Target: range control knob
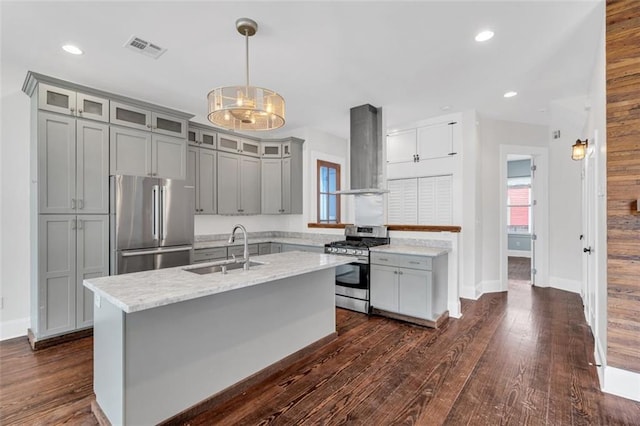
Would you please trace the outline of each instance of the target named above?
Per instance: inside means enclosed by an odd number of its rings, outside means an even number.
[[[339,249],[339,253],[346,254],[347,254],[347,249],[342,248],[344,249]]]

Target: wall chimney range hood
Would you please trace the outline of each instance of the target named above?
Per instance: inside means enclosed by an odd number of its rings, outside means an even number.
[[[390,191],[379,188],[382,178],[382,160],[383,156],[382,147],[382,108],[377,108],[369,104],[356,107],[350,109],[350,165],[351,189],[336,192],[336,194],[349,195],[382,194]]]

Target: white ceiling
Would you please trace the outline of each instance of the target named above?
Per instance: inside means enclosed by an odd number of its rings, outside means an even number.
[[[206,94],[214,87],[244,83],[244,40],[235,30],[235,19],[246,16],[259,22],[258,34],[250,40],[251,83],[281,92],[287,102],[287,129],[309,126],[348,138],[349,108],[366,103],[381,107],[390,126],[444,114],[442,107],[450,105],[450,112],[474,109],[485,115],[506,120],[546,124],[549,118],[546,109],[552,100],[587,94],[603,26],[604,2],[588,1],[488,1],[287,2],[149,2],[53,2],[1,2],[1,15],[3,95],[9,86],[18,90],[28,70],[193,113],[197,121],[206,122]],[[169,49],[156,61],[122,47],[133,34]],[[72,42],[86,51],[83,56],[73,56],[61,51],[61,44]],[[482,45],[474,41],[475,33],[490,27],[496,36]],[[508,100],[501,95],[509,89],[520,94]]]

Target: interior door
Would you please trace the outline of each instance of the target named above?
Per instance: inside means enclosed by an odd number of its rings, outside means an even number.
[[[530,228],[531,240],[531,285],[535,285],[537,272],[536,267],[536,244],[537,240],[536,227],[537,203],[537,195],[535,181],[536,183],[536,161],[535,157],[531,157],[531,171],[530,206],[530,222],[531,230]]]
[[[595,256],[593,256],[595,245],[595,215],[597,198],[595,180],[595,150],[589,149],[585,157],[583,165],[583,228],[582,232],[583,254],[583,297],[587,320],[593,329],[595,322],[595,287],[596,267]]]

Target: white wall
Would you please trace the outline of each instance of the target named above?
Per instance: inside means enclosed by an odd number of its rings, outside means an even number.
[[[480,115],[478,132],[480,149],[479,154],[479,161],[481,165],[477,178],[479,182],[478,194],[481,210],[479,214],[482,244],[480,251],[482,257],[478,260],[482,266],[480,292],[483,287],[498,288],[500,281],[500,240],[501,236],[500,227],[500,168],[500,145],[515,145],[541,147],[546,147],[548,143],[548,128],[545,126],[497,120]]]
[[[25,335],[29,322],[30,270],[30,248],[29,211],[30,172],[29,163],[30,133],[29,128],[30,116],[29,109],[30,99],[20,90],[27,71],[12,69],[2,61],[1,98],[1,145],[0,172],[1,178],[0,211],[0,230],[1,234],[0,257],[0,294],[3,299],[3,307],[0,311],[0,339]]]

